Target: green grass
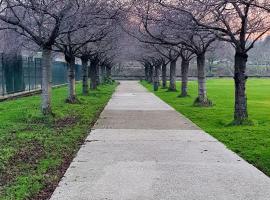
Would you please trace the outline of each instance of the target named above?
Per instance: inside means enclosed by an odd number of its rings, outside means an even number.
[[[228,125],[233,121],[234,93],[234,84],[232,79],[211,79],[207,81],[208,97],[213,101],[214,106],[210,108],[193,107],[193,103],[196,97],[197,91],[197,81],[191,81],[189,85],[189,93],[190,97],[184,98],[178,98],[179,92],[169,92],[165,89],[161,89],[154,93],[159,97],[187,117],[204,130],[225,144],[229,148],[235,152],[269,176],[270,176],[270,79],[249,79],[247,83],[248,107],[250,119],[254,122],[254,126],[232,126]],[[143,85],[153,92],[152,85],[142,81]],[[180,83],[177,83],[177,87],[180,91]]]
[[[55,117],[43,117],[40,111],[40,96],[38,95],[0,103],[0,200],[42,199],[49,193],[53,191],[54,186],[56,185],[86,136],[91,126],[110,98],[117,84],[105,85],[99,87],[98,91],[91,91],[89,95],[85,97],[81,95],[78,95],[81,104],[64,104],[67,92],[67,87],[58,88],[53,90],[53,95],[52,106]],[[81,93],[81,86],[77,84],[77,90],[79,94]]]

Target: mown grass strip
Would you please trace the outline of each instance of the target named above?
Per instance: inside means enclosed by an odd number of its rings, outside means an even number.
[[[52,108],[55,115],[54,117],[44,117],[40,111],[40,96],[38,95],[0,103],[0,200],[46,199],[51,194],[87,135],[91,127],[109,100],[116,87],[116,84],[111,85],[110,84],[100,86],[97,91],[91,91],[88,96],[78,95],[79,104],[64,104],[67,93],[67,87],[58,88],[53,90]],[[77,88],[78,94],[82,89],[78,83]]]

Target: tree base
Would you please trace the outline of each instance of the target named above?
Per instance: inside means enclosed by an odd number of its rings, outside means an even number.
[[[162,86],[162,89],[168,89],[168,87],[166,86]]]
[[[193,105],[197,107],[212,107],[213,106],[213,102],[207,98],[202,100],[202,98],[201,100],[198,96],[195,100]]]
[[[65,101],[65,103],[72,104],[78,104],[81,102],[75,97],[71,98],[67,98]]]
[[[53,113],[51,108],[50,107],[48,108],[42,108],[42,114],[45,116],[55,116],[54,113]]]
[[[159,89],[159,85],[156,81],[153,85],[153,89],[154,91],[158,91]]]
[[[177,97],[182,98],[190,97],[190,95],[186,94],[181,94]]]
[[[90,90],[97,90],[98,86],[97,88],[97,84],[96,86],[92,86],[91,85]]]
[[[82,90],[82,95],[84,96],[88,96],[89,94],[89,88],[85,89]]]
[[[83,92],[82,95],[84,96],[88,96],[89,95],[89,91],[85,92]]]
[[[167,92],[177,92],[177,90],[178,89],[168,88]]]
[[[89,86],[87,85],[83,85],[82,92],[83,95],[86,96],[89,94]]]
[[[238,120],[234,119],[229,125],[230,126],[253,126],[257,124],[254,122],[254,121],[247,118],[248,119],[244,119]]]

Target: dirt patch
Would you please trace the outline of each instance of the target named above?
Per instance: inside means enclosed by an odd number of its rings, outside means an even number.
[[[56,120],[54,124],[54,128],[57,129],[62,129],[66,127],[71,127],[77,123],[78,121],[79,123],[79,117],[77,116],[70,116],[60,119]]]
[[[12,156],[8,162],[8,163],[4,169],[0,171],[0,185],[4,186],[11,182],[18,176],[21,174],[22,168],[27,168],[30,170],[35,168],[38,163],[39,159],[45,154],[44,146],[37,141],[33,140],[32,141],[26,142],[19,149],[13,157]]]

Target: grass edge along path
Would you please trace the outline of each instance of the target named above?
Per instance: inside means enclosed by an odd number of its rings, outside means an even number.
[[[181,92],[168,92],[167,89],[160,89],[156,92],[153,91],[153,86],[143,80],[141,84],[171,106],[176,110],[188,118],[205,131],[217,139],[230,149],[239,155],[247,161],[259,169],[267,175],[270,176],[270,79],[259,79],[253,78],[248,80],[247,84],[248,106],[250,119],[254,122],[254,125],[235,126],[229,125],[233,121],[234,90],[233,79],[210,79],[207,81],[208,97],[213,101],[214,106],[209,108],[195,107],[193,103],[196,97],[197,91],[197,81],[189,81],[189,97],[183,98],[178,97]],[[180,90],[180,82],[177,82],[177,89]]]
[[[0,200],[11,200],[36,199],[40,200],[45,199],[51,195],[60,180],[88,134],[90,129],[110,99],[115,89],[117,84],[107,85],[101,85],[97,91],[91,91],[88,96],[80,96],[81,84],[77,84],[78,97],[80,104],[66,104],[65,100],[67,93],[67,87],[53,89],[52,103],[52,107],[55,117],[44,117],[40,111],[40,96],[36,95],[0,103],[0,196]]]

